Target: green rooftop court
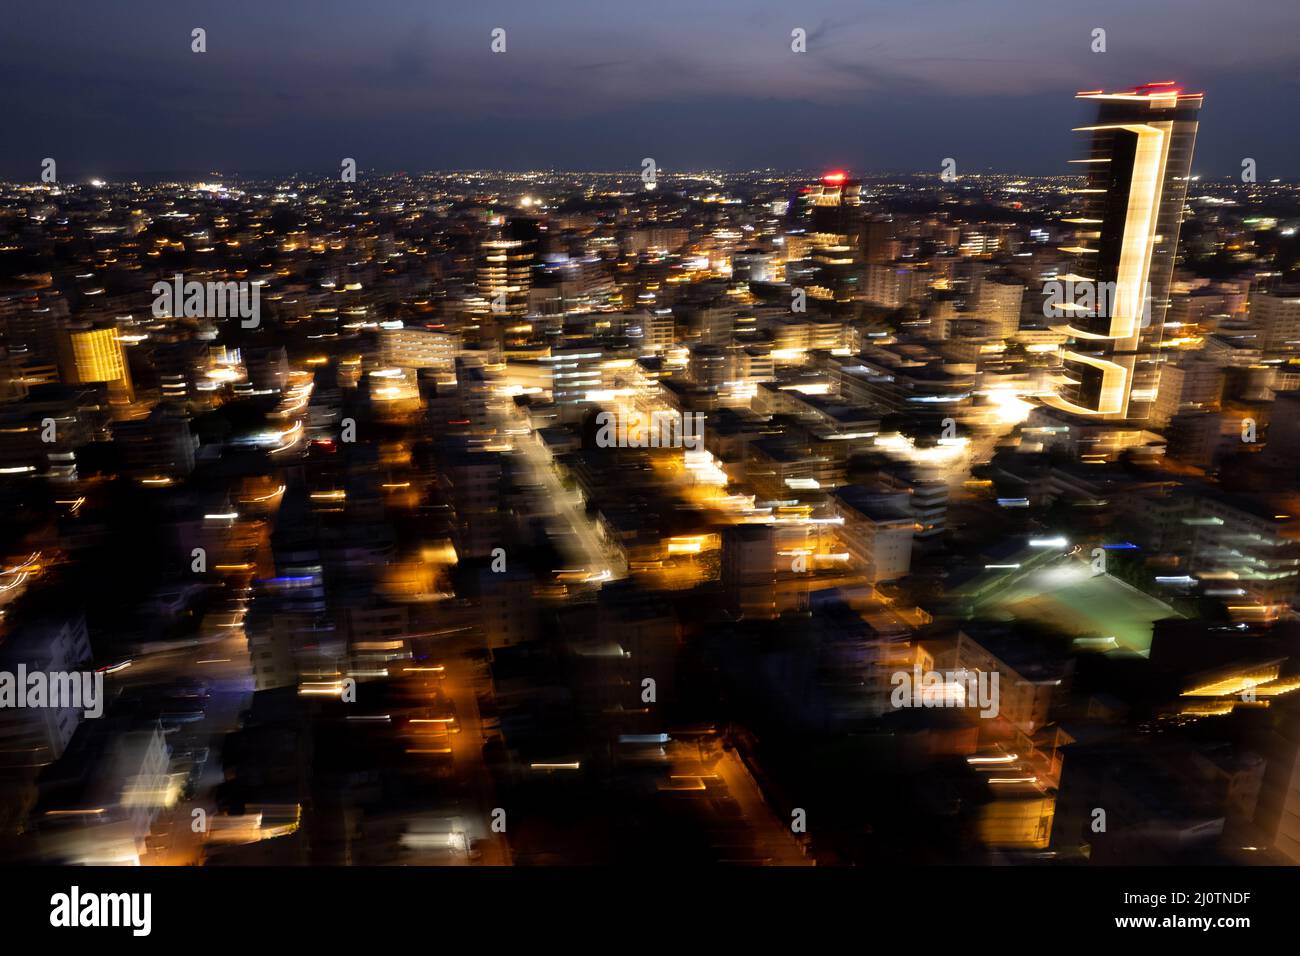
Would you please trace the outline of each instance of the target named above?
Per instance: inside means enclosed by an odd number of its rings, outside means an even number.
[[[1052,561],[1035,561],[1015,569],[1009,569],[982,575],[976,587],[966,589],[970,600],[969,611],[982,616],[1007,616],[1044,625],[1096,645],[1099,650],[1124,649],[1146,655],[1150,650],[1153,622],[1164,618],[1181,616],[1169,605],[1109,575],[1094,575],[1087,563],[1074,558],[1058,556]]]

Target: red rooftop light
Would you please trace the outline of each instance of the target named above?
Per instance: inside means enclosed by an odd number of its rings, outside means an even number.
[[[1177,82],[1172,80],[1151,82],[1139,85],[1130,90],[1108,94],[1103,89],[1076,92],[1076,97],[1102,97],[1111,96],[1158,97],[1174,96],[1180,98],[1190,98],[1204,95],[1200,93],[1187,93]]]

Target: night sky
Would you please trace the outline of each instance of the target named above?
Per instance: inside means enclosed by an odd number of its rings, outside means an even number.
[[[337,172],[342,156],[379,171],[469,168],[639,170],[642,157],[654,157],[662,169],[842,166],[861,172],[937,170],[944,157],[955,157],[959,171],[1067,172],[1079,141],[1068,129],[1089,119],[1090,109],[1071,98],[1077,89],[1126,88],[1145,81],[1174,80],[1206,94],[1194,173],[1235,177],[1245,156],[1256,158],[1261,180],[1300,176],[1300,5],[1294,0],[1088,0],[814,0],[804,3],[721,0],[360,0],[89,3],[43,0],[7,10],[0,39],[0,177],[36,181],[43,156],[55,157],[62,181],[155,172],[220,173]],[[206,28],[208,53],[190,52],[190,29]],[[790,30],[807,29],[808,53],[790,52]],[[508,30],[504,56],[488,49],[494,26]],[[1092,28],[1107,29],[1107,53],[1090,52]]]

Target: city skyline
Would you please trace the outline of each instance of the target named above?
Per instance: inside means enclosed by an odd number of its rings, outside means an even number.
[[[751,927],[735,897],[809,934],[838,912],[869,945],[912,944],[940,898],[960,928],[1043,941],[1084,929],[1241,929],[1268,925],[1287,893],[1251,894],[1300,862],[1300,172],[1291,106],[1299,9],[1271,0],[1240,9],[1194,0],[1049,6],[1011,0],[712,4],[485,1],[470,10],[408,1],[52,4],[16,12],[0,48],[0,105],[15,132],[0,145],[0,866],[23,871],[3,913],[15,931],[101,927],[188,945],[209,919],[258,941],[283,930],[298,948],[411,916],[437,945],[455,923],[496,944],[499,921],[542,939],[594,939],[599,915],[696,943],[679,910]],[[823,868],[807,919],[787,892]],[[787,869],[779,883],[737,868]]]

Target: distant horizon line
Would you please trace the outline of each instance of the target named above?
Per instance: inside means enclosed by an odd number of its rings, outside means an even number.
[[[15,179],[0,176],[0,185],[8,187],[53,187],[133,184],[146,181],[154,183],[198,184],[218,182],[225,180],[258,182],[278,180],[338,181],[338,173],[305,170],[224,172],[213,170],[202,172],[191,170],[139,170],[98,174],[63,182],[43,183],[36,179]],[[619,170],[575,169],[544,167],[510,169],[483,167],[457,167],[380,171],[360,166],[357,171],[382,179],[433,177],[455,175],[509,176],[552,175],[624,178],[641,178],[641,172],[637,167]],[[702,167],[672,171],[658,168],[659,179],[717,176],[745,176],[768,175],[819,180],[827,170],[805,167],[769,167],[745,169],[729,169]],[[1081,173],[1035,173],[987,168],[958,173],[957,179],[1006,178],[1061,180],[1083,178]],[[836,167],[849,173],[849,178],[859,180],[898,178],[938,178],[939,171],[876,170],[856,173],[850,168]],[[1190,181],[1237,182],[1233,175],[1211,176],[1195,174]],[[1294,183],[1300,179],[1276,178],[1261,182],[1241,185],[1272,185]]]

